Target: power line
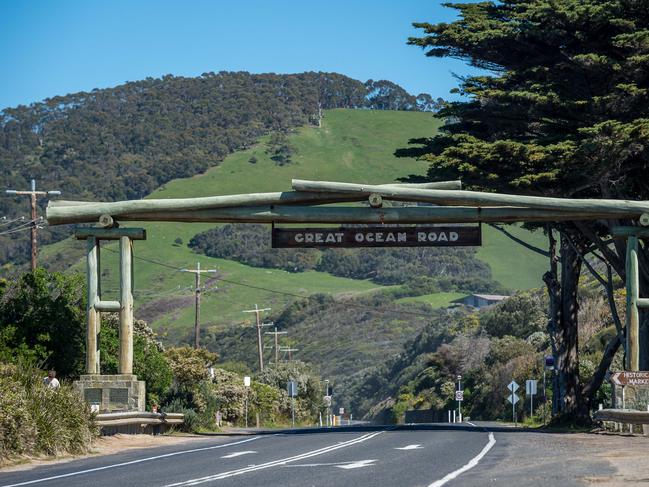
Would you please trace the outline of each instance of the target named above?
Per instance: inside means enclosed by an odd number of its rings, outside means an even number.
[[[266,311],[270,311],[272,308],[266,308],[260,309],[256,303],[254,310],[245,310],[241,312],[248,313],[255,313],[256,319],[257,336],[258,350],[260,371],[263,372],[264,371],[263,352],[263,345],[261,331],[262,326],[270,326],[270,324],[262,324],[260,320],[260,313]]]
[[[240,286],[276,294],[302,299],[309,299],[310,295],[305,295],[272,289],[231,280],[218,276],[213,279],[227,283]],[[345,306],[357,308],[384,314],[403,315],[415,316],[419,317],[430,318],[430,314],[403,310],[395,311],[382,309],[378,309],[372,306],[356,303],[344,302]],[[144,257],[134,255],[134,258],[170,269],[177,271],[180,271],[181,269],[168,264]],[[117,253],[117,251],[107,248],[106,250]]]
[[[36,191],[36,182],[33,178],[31,181],[31,190],[18,190],[8,189],[4,192],[9,195],[24,196],[30,196],[31,218],[31,269],[33,272],[36,268],[37,262],[37,232],[38,226],[35,222],[38,220],[37,211],[37,198],[41,196],[54,196],[62,194],[59,190],[49,191]]]
[[[195,274],[195,324],[194,328],[195,334],[195,348],[200,349],[200,309],[201,299],[200,277],[202,273],[217,273],[216,269],[200,269],[200,262],[197,262],[196,269],[186,269],[188,268],[179,269],[180,272],[187,272]]]
[[[18,221],[24,221],[26,217],[22,216],[14,219],[9,219],[5,216],[4,216],[0,218],[0,227],[13,224],[14,223]]]

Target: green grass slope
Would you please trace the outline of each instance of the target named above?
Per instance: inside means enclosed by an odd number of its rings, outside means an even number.
[[[431,135],[440,123],[427,113],[338,109],[326,111],[322,127],[304,127],[289,137],[294,153],[291,164],[279,167],[265,152],[265,139],[250,149],[231,154],[221,165],[195,177],[171,181],[150,195],[149,198],[168,198],[288,190],[292,178],[385,183],[410,174],[424,174],[427,165],[413,160],[394,158],[394,149],[406,146],[409,138]],[[178,336],[189,331],[193,323],[193,275],[176,271],[180,268],[194,268],[199,260],[202,268],[217,268],[221,280],[207,282],[202,304],[202,322],[207,326],[220,327],[243,322],[251,317],[240,312],[257,304],[278,311],[297,297],[317,293],[364,293],[382,288],[374,283],[336,277],[318,272],[292,273],[276,270],[254,268],[231,261],[195,255],[186,245],[195,234],[212,227],[207,224],[148,223],[140,225],[147,229],[148,240],[135,243],[135,281],[136,315],[149,321],[155,329]],[[484,226],[484,247],[479,250],[479,257],[491,265],[496,279],[512,289],[536,287],[545,264],[543,259],[513,242],[488,226]],[[106,300],[117,294],[117,257],[115,245],[107,245],[102,252],[102,284]],[[83,245],[70,239],[44,248],[41,257],[53,267],[70,255],[83,257]],[[450,295],[424,300],[437,307],[450,302]],[[72,268],[83,271],[83,261],[78,259]],[[521,230],[516,230],[528,240],[538,239]],[[254,155],[257,163],[249,162]]]

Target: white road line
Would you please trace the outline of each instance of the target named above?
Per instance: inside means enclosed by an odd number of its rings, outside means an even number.
[[[292,465],[282,465],[283,468],[293,468],[308,467],[312,467],[331,466],[338,467],[346,465],[359,464],[365,464],[362,466],[370,465],[378,460],[362,460],[360,461],[345,461],[341,462],[319,463],[304,464]]]
[[[137,464],[158,459],[171,457],[186,454],[216,449],[224,448],[245,443],[256,440],[261,438],[261,435],[236,442],[187,450],[154,456],[126,462],[89,469],[77,471],[59,475],[12,484],[4,485],[0,487],[15,487],[45,482],[52,480],[75,476],[114,468]]]
[[[374,459],[372,460],[363,460],[354,462],[344,465],[340,465],[336,466],[336,468],[347,469],[352,469],[361,468],[369,466],[371,466],[374,462],[378,461]]]
[[[457,477],[461,474],[467,471],[476,466],[481,459],[489,452],[491,448],[495,445],[496,441],[493,433],[489,432],[489,441],[477,456],[470,460],[467,464],[460,468],[446,475],[445,477],[430,484],[428,487],[440,487],[444,485],[451,480],[455,479]]]
[[[287,464],[327,453],[356,444],[364,442],[386,431],[384,430],[377,432],[366,434],[352,440],[337,443],[320,449],[307,452],[293,456],[257,465],[253,465],[235,470],[220,473],[208,476],[184,481],[166,485],[165,487],[175,487],[199,485],[203,483],[227,478],[277,466],[282,466]]]
[[[418,444],[410,444],[412,445],[408,445],[401,447],[396,447],[393,449],[400,450],[411,450],[420,449],[424,448],[420,445]]]
[[[255,451],[241,451],[237,452],[234,452],[230,454],[219,457],[222,459],[226,459],[235,458],[244,455],[258,453]]]

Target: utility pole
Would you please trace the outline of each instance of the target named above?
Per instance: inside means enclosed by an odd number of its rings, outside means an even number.
[[[5,191],[7,194],[21,196],[30,196],[31,214],[31,270],[34,271],[37,265],[37,218],[38,220],[37,211],[37,197],[42,196],[56,196],[61,194],[61,192],[57,190],[49,191],[36,191],[36,182],[33,178],[31,181],[31,190],[27,191],[13,190],[9,189]]]
[[[274,335],[274,344],[275,360],[275,364],[277,364],[279,360],[279,354],[278,335],[288,334],[287,333],[287,331],[278,331],[276,326],[275,328],[274,326],[274,331],[272,332],[265,332],[266,335]]]
[[[255,313],[256,317],[257,335],[259,364],[260,370],[262,373],[264,369],[263,354],[263,346],[261,330],[262,326],[260,319],[260,313],[264,311],[270,311],[272,308],[267,308],[259,309],[256,303],[254,310],[244,310],[243,313]]]
[[[181,272],[195,273],[195,322],[194,326],[195,338],[195,348],[200,349],[200,312],[201,296],[200,279],[201,273],[216,273],[217,269],[208,269],[202,270],[200,267],[200,262],[197,262],[196,269],[180,269]]]
[[[290,362],[292,359],[291,352],[299,351],[299,349],[290,347],[280,347],[279,351],[284,352],[288,352],[288,361]]]

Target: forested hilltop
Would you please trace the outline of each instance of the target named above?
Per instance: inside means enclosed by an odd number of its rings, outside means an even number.
[[[166,76],[159,79],[149,78],[115,87],[54,97],[31,105],[5,109],[0,112],[0,173],[8,188],[28,188],[30,178],[36,178],[41,188],[62,190],[64,198],[111,200],[141,198],[170,180],[195,175],[217,164],[231,152],[249,147],[262,135],[272,133],[281,134],[308,123],[318,124],[320,108],[361,108],[407,110],[432,110],[437,103],[424,93],[414,97],[392,82],[370,80],[364,83],[339,74],[311,72],[291,75],[255,74],[244,72],[204,73],[196,78]],[[8,236],[0,236],[0,263],[26,261],[29,241],[19,232]],[[26,215],[25,202],[15,198],[0,198],[0,215],[15,216]],[[40,238],[46,243],[68,235],[65,229],[45,229]],[[286,163],[282,138],[277,137],[277,163]]]

